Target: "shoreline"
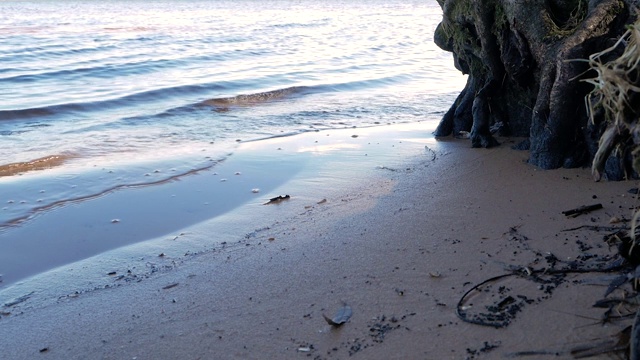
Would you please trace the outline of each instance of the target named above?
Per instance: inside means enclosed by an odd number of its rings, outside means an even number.
[[[498,329],[463,323],[456,315],[456,304],[473,285],[508,271],[509,266],[543,267],[547,253],[567,262],[588,251],[601,260],[615,253],[603,244],[602,235],[587,228],[563,231],[582,226],[608,226],[613,217],[629,219],[638,201],[627,192],[636,182],[594,183],[587,169],[538,170],[524,162],[528,153],[511,150],[508,138],[496,149],[471,149],[466,140],[438,140],[415,131],[378,134],[389,141],[369,144],[374,137],[363,129],[348,129],[338,142],[315,145],[313,136],[279,139],[277,147],[316,148],[306,167],[259,197],[261,201],[272,195],[291,194],[291,199],[275,206],[265,206],[255,198],[237,210],[183,229],[174,241],[166,238],[129,246],[77,263],[77,269],[63,268],[0,290],[0,343],[10,358],[20,359],[40,356],[69,359],[91,357],[110,358],[295,358],[308,355],[322,359],[359,358],[366,359],[417,358],[451,359],[500,358],[522,351],[547,350],[566,353],[572,346],[611,335],[616,326],[592,325],[601,313],[590,306],[601,297],[606,286],[588,286],[566,281],[554,287],[550,294],[538,289],[538,285],[516,277],[494,286],[513,291],[512,297],[527,296],[534,302],[523,304],[506,328]],[[346,302],[352,307],[354,315],[338,329],[327,324],[322,315],[332,316]],[[595,202],[602,203],[604,208],[582,217],[566,218],[562,211]],[[487,290],[487,298],[474,298],[469,312],[508,294]],[[200,250],[184,256],[179,253],[181,241],[202,245]],[[366,153],[366,166],[344,169]],[[127,259],[116,270],[108,258]],[[353,141],[362,145],[359,149],[349,148]],[[258,145],[254,154],[265,153]]]
[[[0,263],[3,267],[0,271],[4,275],[0,290],[30,276],[126,246],[146,242],[153,243],[155,238],[173,238],[184,229],[201,222],[216,222],[215,218],[247,218],[248,212],[261,210],[259,206],[282,192],[293,191],[294,200],[310,196],[327,197],[332,191],[312,191],[300,188],[277,190],[300,177],[320,190],[325,182],[333,182],[332,189],[346,187],[354,175],[384,171],[378,168],[386,161],[399,162],[403,157],[420,151],[421,146],[395,139],[428,136],[433,127],[428,123],[417,122],[371,127],[327,130],[244,142],[224,160],[182,176],[162,179],[149,185],[120,186],[90,197],[66,201],[0,232]],[[194,252],[186,246],[175,251]],[[247,231],[251,231],[250,226],[242,224],[234,228],[245,226]],[[24,266],[27,261],[38,266]],[[203,246],[199,245],[195,249],[202,250]],[[268,216],[268,211],[261,216]]]

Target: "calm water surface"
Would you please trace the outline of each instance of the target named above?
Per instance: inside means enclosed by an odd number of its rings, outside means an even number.
[[[78,199],[88,199],[121,187],[156,183],[217,164],[232,154],[238,142],[333,128],[379,126],[390,123],[438,120],[464,85],[464,78],[453,68],[451,56],[433,44],[433,33],[442,13],[435,0],[405,1],[270,0],[78,1],[48,1],[1,1],[0,9],[0,232],[51,208]]]

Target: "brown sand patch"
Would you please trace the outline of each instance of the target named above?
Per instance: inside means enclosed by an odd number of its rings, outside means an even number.
[[[11,176],[31,171],[50,169],[56,167],[63,165],[67,161],[74,157],[73,155],[65,154],[59,155],[52,155],[25,162],[9,163],[11,164],[0,165],[0,177]]]

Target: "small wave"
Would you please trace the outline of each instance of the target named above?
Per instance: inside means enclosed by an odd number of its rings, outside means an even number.
[[[66,69],[28,74],[22,74],[8,77],[0,78],[1,82],[20,84],[51,80],[58,78],[64,78],[70,80],[77,78],[108,78],[113,77],[115,73],[119,76],[140,75],[155,72],[167,68],[178,67],[182,62],[179,60],[171,60],[162,59],[158,60],[151,60],[113,64],[107,64],[98,66],[78,67],[71,69]]]
[[[70,48],[64,44],[49,44],[51,45],[33,46],[28,46],[21,48],[12,49],[12,52],[0,52],[0,61],[13,62],[21,65],[26,64],[32,61],[39,62],[43,59],[59,59],[63,58],[67,59],[81,55],[88,55],[94,53],[102,53],[111,50],[116,49],[116,46],[111,45],[88,47],[86,46]],[[11,67],[2,71],[11,73],[15,72],[15,68]]]
[[[30,130],[0,130],[0,136],[9,136],[22,134],[27,132]]]
[[[404,81],[411,76],[407,75],[396,75],[393,76],[371,79],[330,84],[326,84],[310,86],[296,86],[269,91],[249,94],[243,94],[231,97],[227,97],[215,98],[204,101],[196,105],[214,107],[216,111],[223,112],[229,111],[231,107],[242,107],[253,106],[279,100],[287,99],[295,96],[306,95],[313,93],[348,91],[387,86]]]
[[[331,20],[328,18],[322,18],[324,19],[319,19],[306,23],[299,23],[295,22],[289,23],[281,23],[273,24],[266,27],[268,28],[277,28],[275,29],[282,28],[288,29],[295,28],[309,28],[320,27],[325,25]]]
[[[227,88],[224,84],[219,85],[188,85],[151,90],[132,94],[113,99],[90,102],[78,103],[68,103],[32,108],[9,110],[0,110],[0,121],[5,120],[23,120],[27,119],[68,115],[72,113],[85,113],[113,108],[130,106],[134,107],[139,106],[140,102],[150,102],[159,101],[185,94],[196,94],[201,92],[205,92],[217,89],[219,90]]]
[[[40,26],[4,26],[0,27],[0,35],[17,35],[30,34],[41,33],[49,31],[53,27],[45,25]]]
[[[87,113],[106,109],[133,106],[138,106],[142,102],[155,102],[187,94],[195,95],[215,91],[227,91],[239,86],[233,82],[223,82],[214,84],[195,84],[156,89],[135,93],[112,99],[91,102],[58,104],[34,108],[10,110],[0,110],[0,120],[19,120],[67,115],[73,113]],[[188,108],[204,106],[209,106],[220,112],[228,111],[233,107],[243,107],[254,106],[266,103],[314,93],[349,91],[386,86],[401,82],[410,77],[409,75],[397,75],[387,77],[330,84],[322,84],[310,86],[295,86],[263,92],[226,97],[214,98],[186,106]],[[175,109],[170,109],[160,115],[172,115]],[[176,109],[182,111],[185,107]]]
[[[351,91],[356,90],[377,88],[386,86],[393,85],[404,82],[404,81],[411,80],[412,76],[409,74],[400,74],[396,75],[383,77],[361,80],[339,83],[331,85],[326,85],[335,91]]]
[[[231,97],[217,98],[210,99],[202,102],[201,105],[205,105],[222,108],[225,108],[229,106],[250,106],[287,98],[296,95],[302,95],[310,90],[312,88],[305,86],[296,86],[269,91],[250,94],[243,94]]]
[[[25,162],[12,163],[3,165],[0,165],[0,177],[13,176],[22,173],[32,171],[50,169],[54,167],[60,166],[67,161],[75,156],[71,154],[62,154],[60,155],[54,155],[48,156]]]
[[[27,119],[39,117],[53,116],[56,112],[56,108],[58,108],[61,106],[54,106],[50,107],[46,107],[25,109],[15,110],[0,110],[0,120],[10,120]]]
[[[119,27],[106,27],[102,28],[106,31],[113,32],[126,32],[124,33],[134,32],[132,33],[138,32],[157,31],[157,29],[149,26],[131,26],[125,27],[121,26]]]
[[[324,86],[296,86],[264,92],[228,97],[215,98],[203,101],[166,109],[161,112],[136,116],[122,118],[121,121],[131,124],[146,120],[191,114],[198,111],[202,111],[203,107],[213,107],[215,111],[220,112],[228,111],[232,107],[244,107],[258,105],[264,103],[288,98],[299,95],[305,95],[311,93],[326,91]],[[227,86],[219,84],[215,86],[221,89],[232,88],[236,86]],[[212,89],[213,85],[209,85],[206,89]],[[87,129],[75,129],[84,131]],[[101,124],[100,128],[106,125]]]

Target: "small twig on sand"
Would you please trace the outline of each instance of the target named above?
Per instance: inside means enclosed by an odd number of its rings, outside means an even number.
[[[561,212],[566,216],[571,217],[577,217],[577,216],[591,212],[595,210],[601,209],[603,208],[602,204],[598,203],[599,204],[587,205],[583,206],[573,209]]]
[[[563,232],[568,232],[582,229],[586,229],[596,231],[616,231],[629,229],[625,227],[609,227],[603,226],[587,225],[583,225],[577,227],[561,230]]]

